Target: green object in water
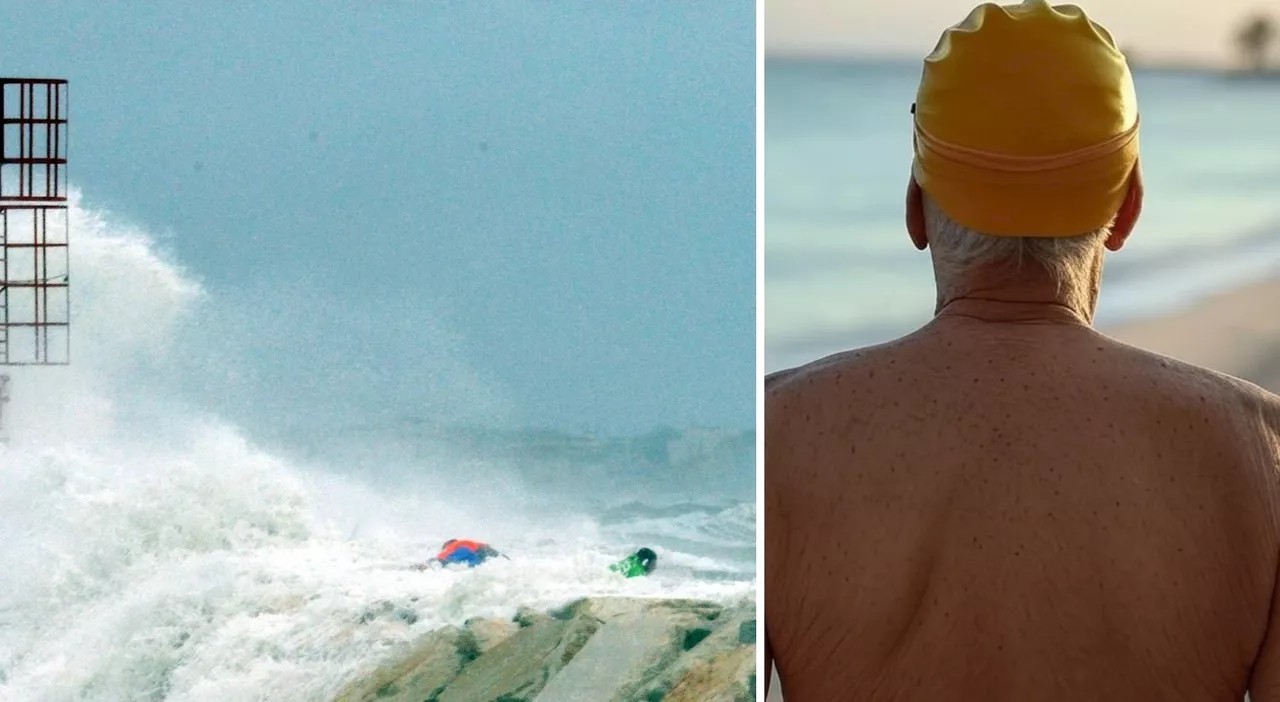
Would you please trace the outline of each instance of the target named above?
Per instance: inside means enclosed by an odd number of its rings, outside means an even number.
[[[651,573],[656,566],[657,557],[655,552],[647,548],[643,548],[626,558],[610,566],[611,571],[620,573],[627,578],[645,576]]]

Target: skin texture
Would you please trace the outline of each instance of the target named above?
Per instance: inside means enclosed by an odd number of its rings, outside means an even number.
[[[1238,702],[1249,688],[1254,702],[1280,702],[1280,620],[1273,622],[1280,545],[1280,399],[1243,381],[1121,344],[1091,329],[1103,254],[1099,249],[1095,266],[1059,287],[1039,268],[970,271],[958,280],[938,280],[938,314],[925,328],[891,343],[841,354],[767,377],[765,454],[766,664],[776,662],[787,702],[938,700],[1182,700]],[[1129,198],[1119,212],[1106,248],[1120,250],[1141,212],[1141,174],[1135,171]],[[917,248],[927,248],[919,188],[908,187],[907,227]]]

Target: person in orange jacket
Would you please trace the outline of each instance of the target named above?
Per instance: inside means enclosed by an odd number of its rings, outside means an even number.
[[[473,567],[477,566],[492,558],[500,556],[505,557],[489,545],[478,541],[461,539],[450,539],[443,544],[440,551],[436,556],[416,568],[420,570],[436,565],[444,566],[458,564]]]

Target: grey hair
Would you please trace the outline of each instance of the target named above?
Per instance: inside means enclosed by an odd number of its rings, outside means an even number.
[[[940,274],[953,275],[979,265],[998,263],[1007,263],[1019,268],[1028,261],[1048,271],[1059,287],[1085,273],[1110,232],[1111,223],[1094,231],[1071,237],[1021,237],[993,236],[974,231],[954,221],[930,197],[924,196],[925,225],[930,246]]]

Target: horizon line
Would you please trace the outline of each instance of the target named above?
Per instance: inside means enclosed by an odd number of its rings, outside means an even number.
[[[778,49],[766,48],[763,53],[765,62],[776,61],[796,61],[838,63],[856,62],[875,63],[913,63],[922,61],[924,57],[905,52],[850,49],[834,49],[822,47],[806,48],[789,47]],[[1148,60],[1140,50],[1130,49],[1130,53],[1136,60],[1132,61],[1132,67],[1141,70],[1230,70],[1233,66],[1231,62],[1195,58],[1156,55]]]

